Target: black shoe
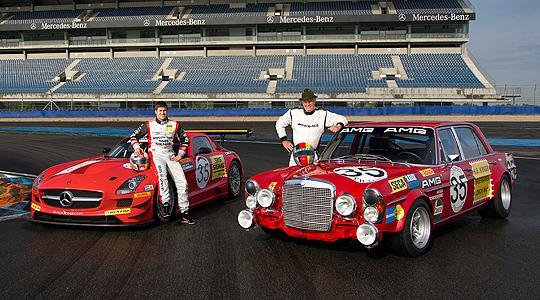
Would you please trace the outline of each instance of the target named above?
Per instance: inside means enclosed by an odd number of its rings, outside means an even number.
[[[169,203],[168,202],[164,202],[163,204],[162,202],[161,212],[162,210],[163,217],[167,218],[171,216],[171,208]]]
[[[178,222],[183,224],[187,224],[192,225],[196,224],[196,221],[192,218],[190,216],[186,211],[185,213],[181,213],[181,214],[180,218]]]

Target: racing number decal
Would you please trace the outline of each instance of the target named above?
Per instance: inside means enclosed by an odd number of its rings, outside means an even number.
[[[208,183],[211,174],[210,169],[210,164],[207,158],[203,156],[197,156],[196,161],[196,178],[197,186],[201,189],[205,188]]]
[[[387,174],[385,170],[378,168],[371,167],[353,166],[349,166],[351,167],[346,167],[334,169],[335,173],[349,178],[357,182],[362,183],[367,183],[379,181],[383,179],[387,178]]]
[[[450,181],[450,196],[452,209],[456,214],[462,209],[464,204],[467,197],[467,180],[465,174],[461,168],[456,166],[452,166],[451,170]]]

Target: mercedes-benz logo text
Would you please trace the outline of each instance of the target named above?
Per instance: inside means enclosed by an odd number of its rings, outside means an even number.
[[[60,197],[60,204],[65,207],[68,207],[72,205],[73,203],[73,193],[69,191],[65,191],[61,193],[59,199]]]

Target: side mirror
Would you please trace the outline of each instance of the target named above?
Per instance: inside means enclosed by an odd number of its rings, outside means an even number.
[[[455,162],[459,159],[459,155],[448,155],[449,160],[453,163]]]
[[[106,148],[103,148],[102,153],[105,154],[109,153],[111,150],[112,149],[108,147],[104,147]]]
[[[199,148],[196,154],[196,155],[203,154],[208,154],[212,152],[212,150],[210,148],[206,147],[201,147],[203,148]]]

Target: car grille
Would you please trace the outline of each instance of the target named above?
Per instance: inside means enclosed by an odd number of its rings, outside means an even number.
[[[79,190],[69,190],[52,189],[48,190],[43,190],[42,200],[49,206],[71,209],[80,209],[95,208],[100,206],[103,195],[102,192]],[[72,194],[71,200],[71,204],[66,205],[65,206],[66,202],[59,201],[63,192],[68,192]]]
[[[282,207],[285,226],[308,230],[330,232],[333,212],[333,202],[335,194],[335,187],[331,184],[324,181],[309,179],[293,179],[285,182],[283,186],[282,199]]]

